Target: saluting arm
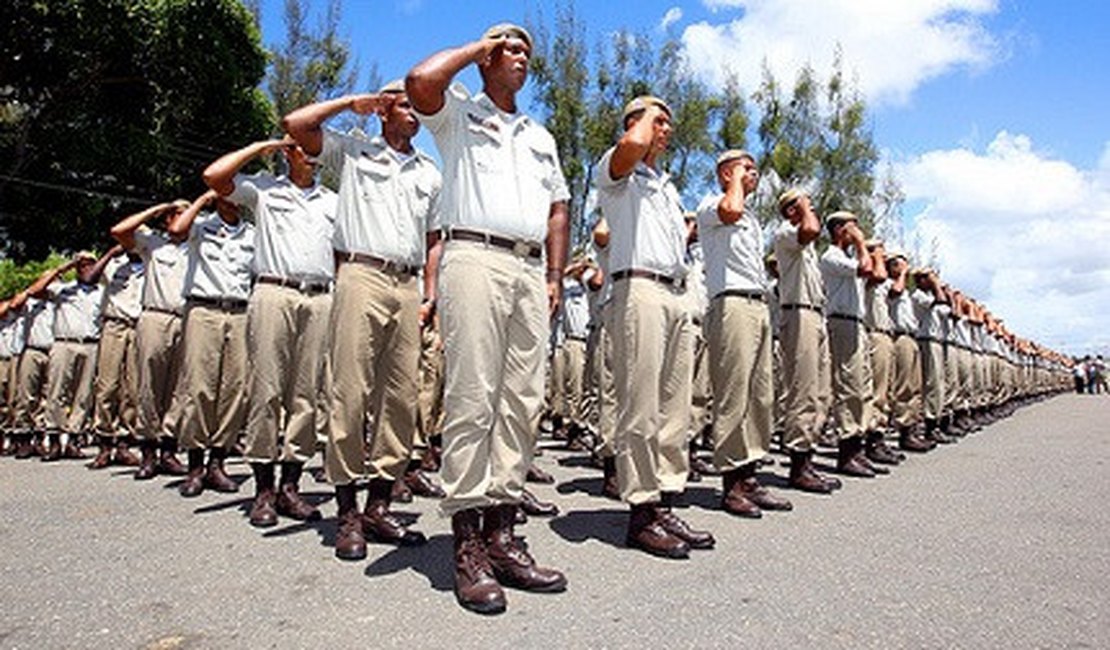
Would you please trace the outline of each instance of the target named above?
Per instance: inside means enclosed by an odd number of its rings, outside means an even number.
[[[237,150],[224,155],[209,165],[203,172],[203,179],[206,185],[221,196],[228,196],[235,190],[235,177],[242,167],[255,158],[294,143],[293,138],[283,138],[255,142]]]
[[[484,38],[459,47],[444,50],[432,55],[412,68],[405,79],[406,92],[414,108],[421,114],[432,115],[439,112],[445,104],[445,94],[453,78],[464,68],[473,63],[478,63],[486,59],[505,40],[503,35],[495,38]]]
[[[213,190],[209,190],[201,195],[190,204],[185,210],[175,216],[172,220],[167,229],[170,236],[174,241],[183,241],[188,237],[191,227],[199,213],[204,207],[217,198],[217,193]]]

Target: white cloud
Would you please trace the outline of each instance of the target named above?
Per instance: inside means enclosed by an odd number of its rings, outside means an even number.
[[[1105,319],[1110,312],[1110,153],[1105,154],[1098,169],[1084,170],[1035,150],[1029,137],[1000,132],[982,153],[964,148],[929,152],[894,165],[908,200],[924,202],[925,208],[911,219],[925,247],[936,237],[942,275],[953,284],[984,300],[994,312],[1004,317],[1013,331],[1065,352],[1084,352],[1091,348],[1110,349]]]
[[[790,87],[800,66],[809,63],[821,74],[829,72],[837,45],[842,48],[846,72],[857,80],[865,97],[873,103],[904,104],[918,85],[959,68],[982,69],[997,61],[1003,53],[999,41],[986,30],[981,19],[997,11],[997,0],[791,0],[702,0],[709,9],[719,14],[742,11],[742,15],[721,23],[701,22],[687,26],[681,37],[693,69],[716,86],[721,84],[730,71],[738,77],[743,88],[754,89],[760,80],[762,62],[766,60],[775,77]]]
[[[683,10],[679,7],[675,6],[667,10],[661,20],[659,26],[660,31],[664,31],[672,25],[678,22],[683,16]]]

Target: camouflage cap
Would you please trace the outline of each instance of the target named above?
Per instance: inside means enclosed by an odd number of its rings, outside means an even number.
[[[672,116],[672,111],[665,101],[658,97],[646,95],[633,98],[625,107],[622,114],[622,123],[631,115],[639,111],[645,110],[651,105],[655,105],[662,109],[668,116]]]
[[[725,151],[718,155],[716,162],[716,168],[718,169],[723,165],[729,162],[745,158],[750,159],[754,161],[754,157],[747,151],[739,149],[731,149]]]
[[[533,48],[533,41],[531,36],[527,30],[520,26],[512,23],[499,23],[488,28],[483,34],[482,38],[494,39],[505,37],[517,37],[524,41],[528,45],[529,49]]]

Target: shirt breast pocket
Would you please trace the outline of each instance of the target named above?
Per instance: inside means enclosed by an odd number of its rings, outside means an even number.
[[[502,141],[498,134],[494,133],[490,128],[469,122],[467,126],[469,150],[478,173],[491,174],[497,174],[503,171]]]
[[[549,191],[553,189],[554,184],[552,176],[555,165],[555,160],[553,155],[545,150],[530,145],[528,146],[530,169],[534,179],[542,185],[543,189]]]
[[[356,170],[362,197],[367,200],[374,202],[384,202],[387,194],[386,188],[391,175],[388,163],[364,156],[360,156],[356,165]]]

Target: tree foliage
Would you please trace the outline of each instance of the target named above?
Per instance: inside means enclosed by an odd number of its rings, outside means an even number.
[[[531,64],[537,88],[533,99],[557,141],[571,191],[572,233],[577,244],[585,240],[592,219],[591,188],[597,160],[621,136],[621,109],[632,98],[645,94],[660,96],[673,108],[673,130],[669,150],[662,161],[688,206],[695,206],[703,194],[716,189],[715,156],[724,149],[745,148],[753,141],[763,179],[751,206],[763,222],[778,220],[776,197],[789,185],[799,185],[809,190],[821,215],[842,209],[854,211],[866,225],[874,218],[876,201],[875,166],[878,156],[867,121],[867,107],[854,84],[845,79],[839,51],[829,78],[823,80],[809,65],[799,69],[794,80],[778,80],[764,62],[761,83],[748,94],[733,74],[726,74],[722,88],[712,89],[692,72],[680,42],[670,36],[657,43],[645,35],[620,31],[602,38],[591,50],[586,48],[586,27],[570,3],[559,6],[551,33],[540,18],[531,25],[537,41]],[[879,190],[900,205],[897,182],[890,177]],[[897,205],[882,209],[897,212]]]
[[[7,0],[0,11],[0,114],[0,205],[5,253],[18,259],[43,258],[51,249],[71,250],[93,246],[105,240],[107,228],[121,214],[153,201],[200,192],[199,168],[225,150],[228,142],[243,142],[263,136],[273,127],[272,108],[259,86],[267,63],[255,22],[239,0]]]

